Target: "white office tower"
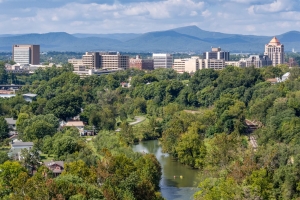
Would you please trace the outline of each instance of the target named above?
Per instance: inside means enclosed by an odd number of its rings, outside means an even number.
[[[284,45],[280,43],[278,39],[275,37],[269,42],[270,43],[265,45],[265,51],[264,55],[266,55],[271,59],[273,66],[276,66],[280,64],[284,64]]]
[[[158,54],[154,53],[153,55],[154,65],[154,69],[163,68],[172,68],[173,62],[173,56],[170,54]]]
[[[13,60],[17,63],[22,65],[26,64],[39,65],[40,63],[40,45],[13,45]]]

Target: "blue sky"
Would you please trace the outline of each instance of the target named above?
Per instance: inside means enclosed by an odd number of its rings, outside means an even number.
[[[143,33],[153,31],[165,30],[184,26],[195,25],[204,30],[214,31],[228,33],[250,34],[261,35],[277,35],[288,31],[295,30],[300,31],[300,0],[114,0],[47,0],[0,0],[0,34],[38,33],[55,32],[82,33]]]

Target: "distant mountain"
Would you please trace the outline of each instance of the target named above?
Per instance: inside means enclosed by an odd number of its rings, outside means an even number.
[[[233,52],[248,52],[263,53],[265,45],[273,38],[268,36],[243,35],[237,34],[228,34],[217,32],[204,31],[196,26],[188,26],[169,30],[145,33],[145,34],[124,33],[108,34],[70,34],[62,32],[39,34],[9,35],[0,35],[0,51],[11,51],[13,44],[41,44],[41,51],[72,51],[76,52],[93,51],[110,51],[133,52],[192,52],[201,53],[210,50],[211,47],[220,47],[225,50]],[[277,36],[278,38],[285,46],[286,51],[290,51],[294,47],[296,51],[300,51],[300,49],[296,48],[300,46],[300,32],[296,31],[291,31]]]
[[[184,34],[179,33],[173,30],[168,31],[152,32],[144,34],[136,38],[123,43],[123,45],[125,45],[127,51],[129,51],[133,46],[138,51],[145,51],[146,48],[148,52],[161,52],[165,51],[170,52],[181,52],[186,51],[184,52],[199,50],[207,48],[210,48],[210,43],[208,43],[196,37]]]
[[[106,38],[91,37],[87,38],[78,38],[69,34],[62,32],[55,32],[57,33],[35,34],[29,34],[18,36],[4,37],[0,37],[0,51],[7,51],[12,49],[13,44],[41,44],[41,51],[83,51],[90,50],[88,51],[99,50],[113,50],[115,49],[110,47],[115,45],[121,43],[119,40],[115,40]]]
[[[78,38],[83,38],[94,37],[107,38],[112,39],[119,40],[123,42],[133,39],[143,34],[126,33],[122,33],[106,34],[87,34],[77,33],[75,34],[71,34],[74,36]]]
[[[196,37],[201,39],[212,38],[216,39],[225,38],[232,36],[231,34],[227,34],[216,32],[212,32],[203,30],[196,26],[185,26],[187,27],[182,27],[174,29],[172,29],[172,30],[182,34],[184,34]]]
[[[279,38],[280,42],[284,43],[289,42],[299,42],[300,40],[300,32],[296,31],[291,31],[286,33],[285,33],[279,36],[278,35],[278,40]]]

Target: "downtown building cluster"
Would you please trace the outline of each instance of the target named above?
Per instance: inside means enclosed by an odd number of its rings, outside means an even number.
[[[243,58],[238,61],[230,61],[230,52],[222,51],[221,48],[212,48],[212,51],[203,53],[203,58],[198,57],[194,57],[183,59],[174,59],[174,67],[173,65],[174,70],[180,73],[186,72],[191,73],[195,72],[196,70],[207,69],[211,68],[217,70],[225,68],[227,66],[245,67],[249,67],[253,66],[259,68],[266,66],[276,66],[284,63],[284,45],[280,43],[278,39],[275,36],[269,43],[265,45],[265,50],[263,55],[251,55],[247,58]]]
[[[265,50],[263,55],[251,55],[247,58],[243,58],[238,61],[230,61],[230,52],[224,51],[220,48],[213,48],[208,52],[204,52],[201,58],[198,56],[194,56],[190,58],[177,59],[173,59],[172,54],[164,53],[153,53],[151,58],[144,59],[139,56],[132,58],[129,57],[116,52],[86,52],[86,54],[82,56],[82,59],[69,59],[69,63],[73,64],[75,70],[78,74],[87,73],[89,75],[97,73],[98,75],[109,72],[104,70],[121,70],[130,68],[134,68],[142,70],[152,70],[160,68],[171,68],[180,73],[186,72],[190,74],[202,69],[212,69],[219,70],[223,69],[227,66],[245,67],[249,67],[253,66],[257,68],[268,66],[276,66],[284,63],[284,45],[280,43],[278,39],[275,36],[269,43],[265,45]]]
[[[193,73],[198,70],[205,69],[212,69],[219,70],[225,68],[226,66],[247,67],[253,66],[258,68],[271,65],[276,66],[284,63],[284,46],[275,36],[269,43],[265,45],[265,50],[263,55],[251,55],[247,58],[243,58],[238,61],[230,61],[230,52],[224,51],[220,48],[212,48],[211,51],[205,52],[201,56],[195,56],[190,58],[178,59],[173,59],[172,54],[164,53],[153,53],[151,58],[144,59],[139,56],[130,59],[128,55],[123,55],[118,52],[86,52],[81,59],[69,59],[68,62],[74,65],[74,72],[82,76],[97,74],[98,75],[110,73],[121,70],[125,70],[129,68],[134,68],[142,70],[152,70],[160,68],[171,68],[180,73],[186,72],[189,73]],[[12,70],[19,71],[26,68],[26,65],[40,65],[40,45],[13,45],[13,61],[16,62],[18,66],[12,66]]]

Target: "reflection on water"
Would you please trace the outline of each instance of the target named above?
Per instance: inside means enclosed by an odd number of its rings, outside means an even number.
[[[156,156],[162,167],[162,178],[160,182],[161,192],[164,198],[168,200],[187,199],[194,199],[192,197],[196,190],[195,186],[197,182],[197,175],[198,171],[191,168],[187,166],[182,165],[172,158],[169,154],[163,153],[160,145],[159,145],[157,140],[152,141],[148,141],[142,142],[134,146],[133,150],[137,152],[152,153]]]

